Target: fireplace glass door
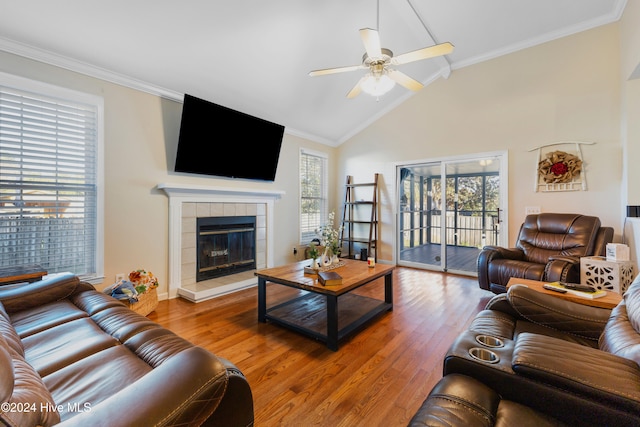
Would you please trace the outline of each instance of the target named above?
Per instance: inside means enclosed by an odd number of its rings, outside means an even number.
[[[256,268],[255,253],[255,217],[220,217],[198,218],[198,238],[197,281],[201,281],[254,269]]]

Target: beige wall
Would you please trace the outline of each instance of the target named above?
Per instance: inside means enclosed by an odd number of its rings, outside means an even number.
[[[301,147],[328,153],[332,168],[330,186],[335,187],[335,148],[312,142],[285,134],[275,183],[244,180],[218,179],[170,172],[173,168],[182,107],[181,103],[172,101],[0,51],[0,71],[102,96],[105,109],[105,238],[104,247],[105,279],[100,288],[112,283],[117,273],[126,273],[137,268],[145,268],[157,275],[161,284],[159,291],[161,295],[167,292],[168,268],[168,197],[154,188],[160,183],[190,184],[284,191],[285,195],[275,203],[275,215],[274,230],[277,240],[274,251],[274,262],[278,264],[293,261],[293,247],[298,244],[298,155]],[[247,141],[247,149],[252,147]],[[230,141],[237,144],[243,141]]]
[[[640,169],[637,165],[640,154],[640,102],[640,1],[628,1],[621,21],[621,84],[623,101],[622,106],[622,135],[624,151],[624,162],[625,178],[623,196],[623,205],[640,205],[640,186],[636,184],[640,181]],[[635,78],[631,79],[632,74]]]
[[[339,147],[340,170],[347,174],[365,176],[374,172],[384,173],[385,195],[394,203],[395,163],[399,162],[507,150],[509,158],[509,243],[513,242],[525,215],[524,206],[540,206],[542,211],[577,212],[599,216],[605,224],[613,226],[621,234],[620,201],[621,167],[619,57],[619,25],[611,24],[482,63],[454,71],[448,80],[440,80],[424,89],[391,112]],[[528,150],[541,145],[564,140],[596,141],[595,145],[583,147],[588,191],[553,193],[534,192],[536,154]],[[386,242],[380,254],[382,259],[393,260],[393,209],[387,206],[383,210],[382,239]]]

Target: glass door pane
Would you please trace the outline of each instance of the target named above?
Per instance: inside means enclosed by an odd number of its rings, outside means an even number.
[[[398,263],[402,265],[436,269],[474,275],[476,273],[477,257],[482,246],[500,244],[500,157],[479,157],[471,160],[457,161],[441,161],[401,167],[399,171],[400,179]]]
[[[499,201],[499,172],[494,164],[499,163],[494,159],[476,159],[468,161],[446,163],[446,223],[445,270],[476,273],[477,264],[477,256],[484,245],[496,241],[498,230],[497,226]]]
[[[442,267],[440,219],[442,204],[440,176],[441,176],[441,165],[439,161],[434,163],[410,166],[401,169],[399,227],[399,260],[407,265],[419,264],[437,267]]]

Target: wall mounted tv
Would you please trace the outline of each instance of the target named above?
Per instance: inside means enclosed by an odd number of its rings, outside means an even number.
[[[285,127],[280,125],[185,94],[181,122],[175,166],[175,171],[224,177],[251,179],[255,180],[274,181]]]

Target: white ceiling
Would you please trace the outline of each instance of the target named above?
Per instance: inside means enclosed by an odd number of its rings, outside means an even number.
[[[401,71],[426,85],[438,78],[445,78],[457,69],[541,43],[618,20],[627,0],[380,0],[378,21],[376,0],[108,0],[0,0],[0,49],[33,58],[179,100],[186,93],[286,126],[286,132],[330,145],[338,145],[414,94],[399,85],[378,100],[364,93],[352,100],[345,97],[363,74],[364,70],[310,78],[307,72],[316,69],[360,64],[364,50],[358,30],[365,27],[378,28],[382,46],[392,50],[396,55],[446,41],[455,44],[454,53],[397,67]]]

